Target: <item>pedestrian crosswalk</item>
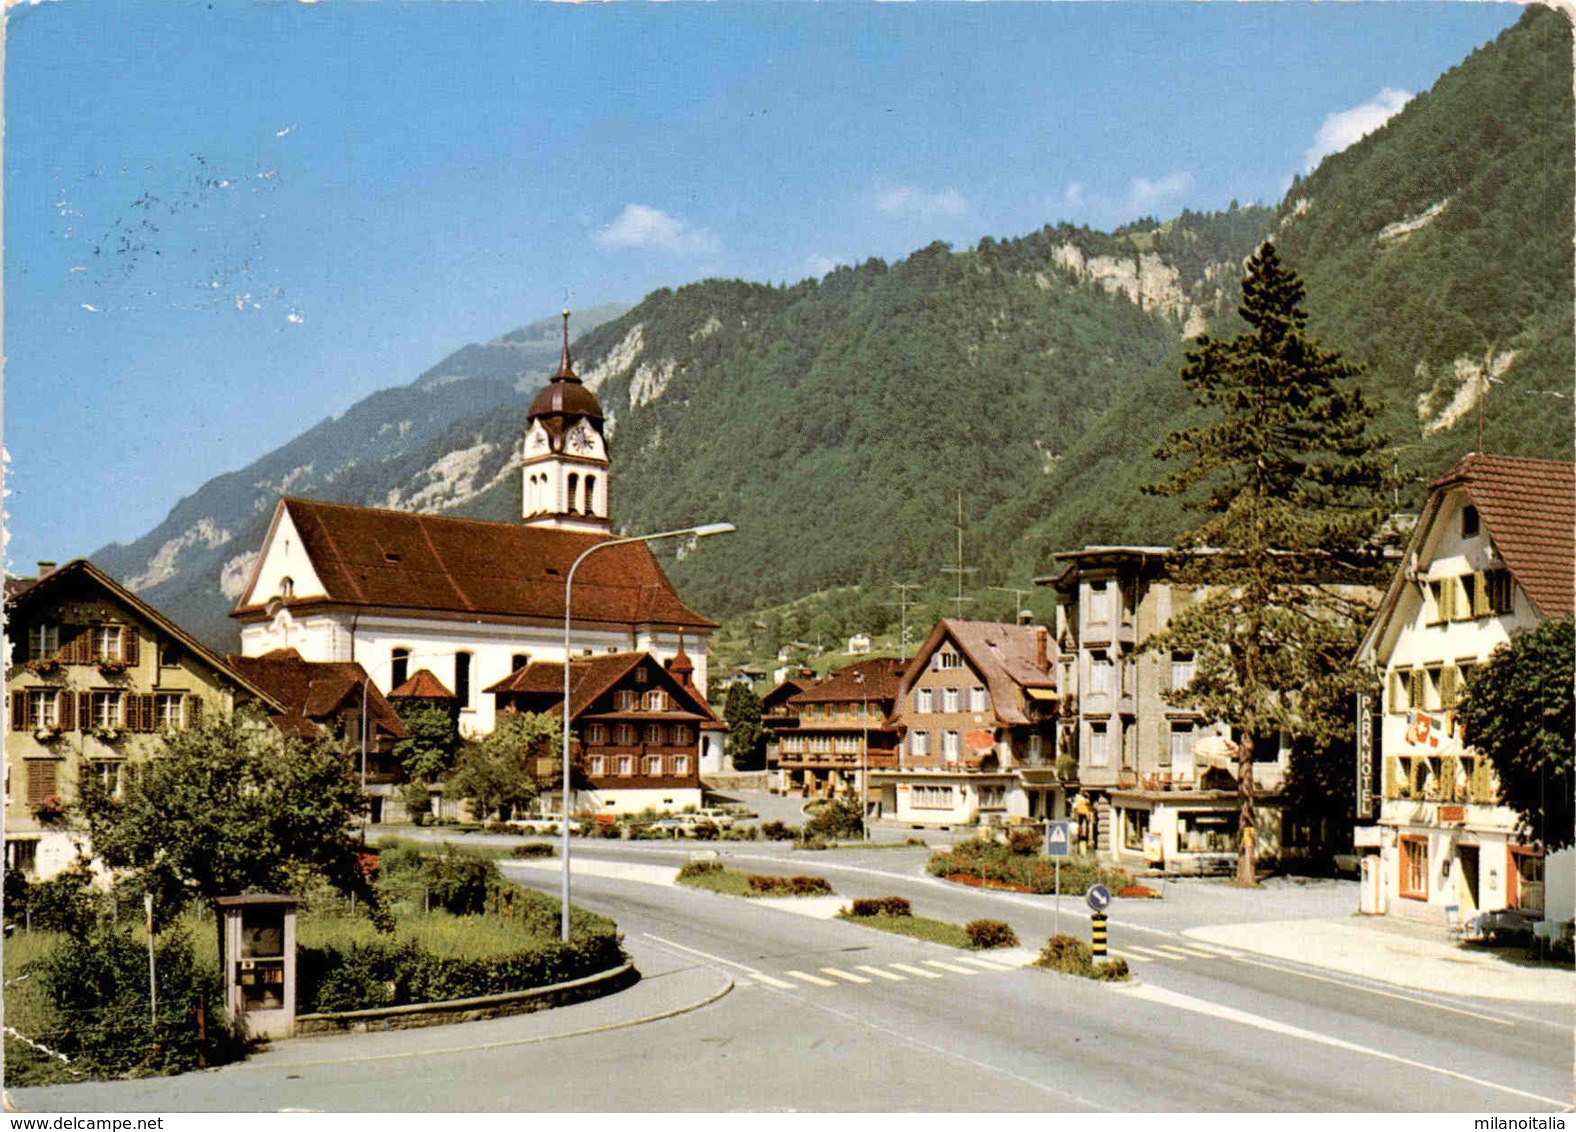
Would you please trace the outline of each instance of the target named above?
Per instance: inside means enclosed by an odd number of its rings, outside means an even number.
[[[1235,952],[1189,940],[1186,944],[1166,944],[1156,943],[1150,946],[1128,945],[1112,949],[1111,956],[1123,958],[1130,963],[1147,963],[1159,960],[1182,962],[1190,960],[1215,960],[1235,958]]]
[[[913,962],[890,962],[883,965],[857,965],[851,970],[828,966],[805,969],[790,969],[771,974],[752,969],[746,975],[735,974],[735,984],[746,986],[754,984],[779,990],[802,989],[806,987],[827,988],[850,985],[868,986],[883,982],[917,982],[955,977],[977,977],[990,972],[1001,973],[1020,969],[1017,964],[1007,960],[965,956],[952,961],[934,960],[917,960]]]

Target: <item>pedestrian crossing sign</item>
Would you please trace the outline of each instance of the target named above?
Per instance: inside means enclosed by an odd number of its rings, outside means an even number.
[[[1047,855],[1051,857],[1062,857],[1069,856],[1071,843],[1070,828],[1071,822],[1064,820],[1048,822],[1047,845]]]

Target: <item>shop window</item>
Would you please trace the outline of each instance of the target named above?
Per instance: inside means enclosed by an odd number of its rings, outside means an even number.
[[[951,810],[954,805],[954,788],[950,786],[914,785],[911,790],[910,804],[912,809],[934,809]]]
[[[1177,847],[1179,852],[1194,853],[1230,853],[1235,851],[1238,820],[1238,814],[1210,811],[1190,811],[1179,813],[1177,819]]]
[[[1425,838],[1402,836],[1398,841],[1400,867],[1399,872],[1400,895],[1406,898],[1426,900],[1428,896],[1427,863],[1427,843]]]
[[[1510,906],[1531,914],[1542,916],[1545,906],[1544,892],[1545,858],[1541,852],[1514,848],[1510,849],[1509,874],[1511,882],[1507,900]]]
[[[1122,809],[1122,841],[1124,849],[1140,852],[1144,849],[1144,839],[1150,827],[1150,811],[1141,809]]]

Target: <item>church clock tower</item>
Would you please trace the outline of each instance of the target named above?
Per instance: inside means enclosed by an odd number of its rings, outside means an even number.
[[[603,430],[603,416],[598,400],[573,371],[568,338],[569,310],[564,311],[563,350],[559,370],[531,402],[524,441],[522,515],[526,523],[557,529],[608,532],[609,460]]]

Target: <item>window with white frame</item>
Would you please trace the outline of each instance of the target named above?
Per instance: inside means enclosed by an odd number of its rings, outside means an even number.
[[[659,756],[648,756],[646,760],[646,775],[650,777],[659,777],[662,775],[663,759]]]
[[[618,776],[629,777],[634,775],[634,757],[628,755],[618,756],[616,761],[617,767]]]
[[[600,777],[604,775],[605,771],[605,760],[604,756],[598,755],[593,755],[588,759],[589,773],[594,777]]]
[[[33,727],[54,727],[59,721],[59,692],[53,689],[29,691],[27,698],[27,713],[26,722]]]
[[[636,728],[631,724],[617,724],[614,729],[614,745],[619,746],[632,746],[636,741]]]
[[[643,665],[636,668],[634,675],[634,681],[638,684],[645,684],[649,682],[649,673],[645,666]]]
[[[1170,765],[1186,765],[1191,759],[1194,740],[1194,725],[1190,722],[1174,722],[1170,723],[1168,756]]]
[[[119,625],[99,625],[93,629],[94,654],[97,659],[106,660],[119,660],[123,658],[122,644],[124,627]]]
[[[956,762],[960,755],[960,736],[958,731],[948,729],[943,736],[943,757],[950,762]]]
[[[588,744],[597,745],[605,745],[607,741],[607,729],[605,724],[599,723],[589,724],[586,731],[586,740]]]
[[[96,692],[91,693],[90,707],[93,726],[106,728],[119,727],[122,722],[122,693],[117,691],[109,692]]]
[[[615,710],[622,712],[634,711],[637,701],[637,693],[632,690],[619,689],[615,693]]]
[[[1002,785],[986,784],[978,787],[979,808],[984,809],[1002,809],[1005,805],[1005,789]]]
[[[962,656],[955,651],[945,650],[937,653],[937,667],[944,670],[953,669],[958,669],[962,667]]]
[[[954,790],[953,786],[915,785],[910,790],[910,806],[914,809],[936,809],[951,810],[954,805]]]
[[[943,689],[943,711],[949,713],[957,713],[960,709],[960,689],[953,687]]]
[[[687,746],[694,741],[692,731],[688,725],[679,724],[673,727],[671,741],[673,746]]]
[[[1089,594],[1090,623],[1109,623],[1111,619],[1111,594],[1109,584],[1105,582],[1091,583]]]
[[[664,730],[662,726],[657,724],[652,724],[645,727],[645,742],[649,745],[662,745],[664,741]]]
[[[667,696],[662,690],[652,690],[644,694],[644,710],[652,712],[660,712],[667,709]]]
[[[1108,727],[1104,721],[1090,723],[1089,764],[1094,767],[1104,767],[1109,766],[1110,757]]]
[[[922,713],[930,713],[933,709],[933,691],[928,688],[920,688],[915,691],[915,711]]]
[[[1170,669],[1170,687],[1173,691],[1184,689],[1192,682],[1194,675],[1194,654],[1190,651],[1183,651],[1179,650],[1171,652]]]
[[[672,776],[683,776],[689,774],[689,757],[685,755],[681,755],[671,757]]]
[[[117,761],[101,761],[94,764],[94,771],[107,797],[116,798],[121,796],[122,773],[123,764]]]
[[[988,711],[988,696],[986,690],[983,686],[977,686],[970,689],[969,702],[969,711],[977,713]]]
[[[916,730],[909,733],[909,750],[911,755],[920,756],[928,756],[930,752],[930,732],[921,730]]]
[[[1033,764],[1040,764],[1044,759],[1043,748],[1043,736],[1037,732],[1029,736],[1028,751],[1029,761]]]
[[[1109,694],[1111,690],[1112,674],[1112,665],[1106,654],[1102,653],[1092,654],[1090,666],[1090,693],[1094,695]]]
[[[29,626],[28,651],[28,659],[42,659],[53,657],[59,650],[59,625],[45,622]]]
[[[183,727],[185,720],[184,707],[185,695],[178,693],[158,693],[156,697],[156,723],[160,730],[177,730]]]

